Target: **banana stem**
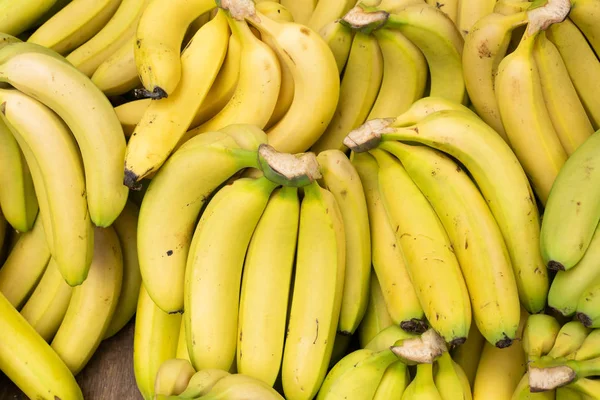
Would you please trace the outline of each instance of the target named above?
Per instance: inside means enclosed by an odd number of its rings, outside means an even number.
[[[551,390],[568,384],[579,379],[594,376],[600,375],[600,357],[582,361],[568,360],[564,358],[552,360],[540,359],[529,368],[531,392]]]
[[[383,133],[390,133],[394,131],[394,128],[390,127],[396,119],[394,118],[383,118],[379,119],[373,119],[366,122],[364,124],[353,130],[344,138],[343,143],[346,146],[351,150],[358,153],[369,151],[377,147],[381,141]]]
[[[369,34],[385,25],[390,15],[388,12],[381,10],[374,9],[362,3],[360,3],[351,9],[341,18],[340,23],[352,29],[365,34]]]
[[[232,18],[238,20],[242,20],[246,18],[255,16],[256,12],[254,1],[250,0],[216,0],[217,6],[222,9],[228,11]]]
[[[540,7],[529,8],[527,12],[529,22],[527,28],[527,35],[533,35],[542,30],[546,30],[550,25],[564,21],[570,12],[571,6],[570,0],[548,0],[546,4]]]
[[[390,348],[395,355],[407,365],[423,364],[424,363],[431,364],[447,350],[446,344],[441,336],[432,329],[429,329],[420,336],[421,337],[403,339],[399,340]]]
[[[285,186],[301,187],[309,185],[317,179],[322,177],[317,159],[315,154],[311,152],[293,155],[288,153],[282,153],[277,151],[271,146],[267,144],[261,144],[258,149],[258,164],[265,177],[275,183]]]

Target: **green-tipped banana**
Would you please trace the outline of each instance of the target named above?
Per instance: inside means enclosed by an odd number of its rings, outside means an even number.
[[[407,366],[403,362],[398,360],[389,365],[384,373],[373,397],[373,400],[378,400],[401,399],[402,395],[404,392],[410,381],[410,375]]]
[[[413,400],[417,399],[422,400],[443,400],[443,399],[439,391],[435,385],[433,375],[433,364],[424,363],[417,366],[417,372],[414,379],[406,389],[402,397],[402,400]]]
[[[443,400],[468,400],[472,399],[471,388],[467,377],[461,367],[452,360],[449,352],[445,352],[437,359],[437,369],[434,375],[434,382]]]

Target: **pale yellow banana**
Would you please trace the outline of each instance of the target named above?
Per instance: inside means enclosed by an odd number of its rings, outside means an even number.
[[[457,17],[455,21],[458,28],[462,35],[465,37],[469,35],[473,26],[482,18],[492,13],[496,4],[496,0],[458,0],[458,4]]]
[[[388,366],[384,373],[373,397],[373,400],[378,400],[401,399],[402,395],[404,392],[410,381],[409,371],[406,365],[400,361],[396,361]]]
[[[242,374],[231,374],[218,380],[210,390],[201,399],[206,400],[237,399],[256,400],[285,400],[280,394],[268,385],[261,381]]]
[[[340,18],[351,8],[355,5],[356,1],[354,0],[322,0],[316,2],[315,8],[306,24],[310,28],[316,32],[318,32],[327,24]]]
[[[327,23],[319,32],[320,35],[329,46],[334,56],[340,76],[341,76],[348,59],[350,53],[351,45],[353,40],[354,32],[351,28],[337,20]]]
[[[569,18],[579,29],[583,33],[590,44],[598,56],[600,53],[600,31],[597,22],[600,17],[600,2],[597,0],[573,0],[570,13],[569,14]]]
[[[280,3],[290,11],[293,16],[295,22],[301,24],[306,24],[309,20],[317,5],[317,0],[280,0]]]
[[[53,7],[57,0],[24,0],[20,1],[6,0],[0,1],[0,32],[16,36],[27,30],[35,24],[37,20]]]
[[[133,36],[128,39],[108,57],[98,65],[91,77],[92,82],[107,96],[121,95],[140,86],[141,82],[137,74],[137,68],[135,62],[134,55],[135,37]]]
[[[533,314],[528,318],[523,331],[522,340],[523,349],[527,356],[527,361],[531,362],[542,356],[546,355],[553,347],[560,330],[560,324],[554,317],[543,314]]]
[[[585,340],[585,339],[591,331],[590,329],[585,327],[580,321],[570,321],[561,327],[557,335],[554,343],[547,355],[548,357],[557,358],[564,357],[578,350]]]
[[[357,331],[358,333],[360,347],[364,348],[382,331],[388,327],[395,324],[390,315],[379,283],[376,275],[373,270],[370,278],[369,299],[364,317]]]
[[[185,399],[190,398],[195,398],[207,394],[214,386],[218,381],[227,376],[230,375],[229,372],[217,369],[204,369],[196,372],[191,378],[185,390],[181,393],[180,397]]]
[[[472,399],[472,394],[468,379],[465,373],[459,365],[455,363],[448,352],[444,352],[437,360],[437,368],[434,374],[434,382],[443,400],[468,400]]]
[[[196,372],[188,360],[183,359],[173,358],[165,361],[161,364],[157,372],[154,385],[154,392],[157,396],[162,395],[168,396],[181,394],[186,388],[190,380],[195,373]]]
[[[452,353],[453,360],[461,367],[468,379],[471,389],[473,388],[477,369],[482,352],[486,341],[477,328],[476,323],[472,323],[470,329],[466,342],[462,345],[456,348]]]
[[[187,360],[191,362],[187,346],[187,341],[185,333],[185,318],[181,317],[181,324],[179,332],[179,336],[175,358]]]

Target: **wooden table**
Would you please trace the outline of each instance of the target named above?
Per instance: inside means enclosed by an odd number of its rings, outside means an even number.
[[[81,387],[85,400],[135,400],[142,399],[136,385],[133,369],[133,343],[134,321],[132,320],[123,330],[113,337],[103,342],[84,370],[76,377]],[[14,400],[27,399],[16,386],[0,372],[0,400]]]

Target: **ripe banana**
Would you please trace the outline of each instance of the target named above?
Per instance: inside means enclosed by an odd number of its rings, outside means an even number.
[[[597,380],[586,378],[582,378],[570,384],[566,387],[580,395],[579,400],[592,400],[600,397],[600,384]]]
[[[452,355],[453,360],[459,365],[465,374],[471,388],[473,388],[477,369],[483,349],[486,340],[478,330],[476,324],[472,322],[466,342],[462,345],[453,350]]]
[[[345,230],[346,252],[346,260],[344,289],[338,327],[338,331],[343,334],[352,335],[362,320],[366,310],[368,299],[371,268],[371,248],[369,222],[367,205],[363,188],[358,172],[344,153],[338,150],[327,150],[322,152],[317,156],[324,185],[334,196],[342,214]]]
[[[139,123],[152,100],[148,99],[140,99],[124,103],[114,108],[114,111],[122,127],[125,136],[130,137],[134,131],[138,123]]]
[[[103,28],[116,12],[122,0],[74,0],[53,16],[41,26],[28,38],[28,42],[37,44],[53,50],[60,54],[65,55],[86,42],[93,37]]]
[[[600,54],[600,31],[596,22],[600,16],[600,3],[596,0],[573,0],[570,13],[569,14],[569,18],[585,36],[589,43],[596,53],[596,55]]]
[[[238,320],[237,353],[237,368],[238,372],[260,380],[272,386],[275,382],[281,365],[286,328],[289,294],[295,255],[299,221],[300,205],[297,188],[285,187],[273,192],[251,238],[247,251],[242,279]]]
[[[529,374],[530,373],[526,372],[521,379],[519,383],[515,389],[512,395],[511,400],[554,400],[558,399],[559,392],[554,390],[550,391],[532,393],[530,390],[529,381]]]
[[[383,58],[377,39],[373,36],[357,32],[354,37],[349,55],[341,82],[339,100],[335,113],[324,133],[310,149],[316,153],[331,149],[342,150],[346,149],[342,142],[347,133],[361,124],[366,120],[379,92],[383,76]]]
[[[123,258],[123,273],[121,289],[117,305],[103,338],[106,339],[112,336],[121,330],[131,319],[136,311],[139,294],[139,289],[141,282],[141,277],[138,259],[137,244],[137,231],[139,210],[138,206],[128,200],[120,216],[114,221],[113,226],[118,236]]]
[[[579,348],[565,357],[568,359],[579,361],[587,360],[595,358],[600,357],[600,329],[594,329],[588,334]]]
[[[50,51],[39,46],[27,43],[15,43],[0,49],[0,81],[7,82],[20,91],[40,101],[57,113],[67,124],[77,140],[82,155],[86,179],[86,191],[90,216],[95,225],[102,227],[108,226],[117,218],[124,206],[129,192],[123,184],[123,162],[125,151],[125,139],[118,120],[108,99],[93,85],[89,79]]]
[[[356,0],[330,0],[328,1],[317,1],[315,8],[306,24],[311,29],[318,33],[326,24],[339,19],[356,4]]]
[[[182,317],[180,313],[167,314],[155,305],[142,284],[140,289],[136,315],[133,348],[133,367],[137,386],[144,399],[152,399],[154,395],[154,384],[158,370],[164,361],[175,358]]]
[[[163,395],[167,396],[174,395],[176,396],[182,393],[186,388],[190,380],[195,373],[196,372],[188,360],[173,358],[165,361],[161,364],[157,372],[154,385],[154,392],[156,396]]]
[[[463,37],[467,37],[471,32],[474,25],[481,19],[494,12],[494,8],[496,4],[496,0],[458,0],[458,5],[457,16],[455,21],[457,26]]]
[[[208,393],[202,396],[202,400],[238,399],[257,400],[284,400],[279,393],[262,381],[240,374],[231,374],[224,377],[214,384]]]
[[[381,194],[378,180],[379,168],[376,160],[370,154],[352,153],[352,162],[360,177],[365,193],[370,223],[372,262],[376,277],[372,276],[370,308],[374,310],[365,317],[363,332],[371,324],[367,318],[370,314],[378,331],[364,336],[373,336],[393,322],[406,330],[420,333],[425,330],[424,313],[409,275],[403,253],[396,239],[393,227],[388,217]],[[374,293],[380,294],[385,301],[381,306],[378,297]],[[378,290],[374,292],[374,285]]]
[[[187,346],[187,341],[185,331],[185,318],[181,317],[181,323],[180,327],[176,353],[175,358],[187,360],[191,362]]]
[[[244,264],[244,257],[253,233],[266,206],[270,195],[277,185],[263,177],[258,179],[242,178],[218,191],[208,204],[194,232],[186,267],[184,296],[185,302],[186,337],[192,363],[197,370],[209,368],[230,369],[235,358],[238,335],[238,308],[242,268]]]
[[[527,361],[530,362],[548,354],[553,348],[561,328],[559,323],[554,317],[543,314],[532,314],[527,320],[523,331],[522,340],[522,346],[524,351],[527,356]]]
[[[452,360],[449,352],[444,352],[437,360],[437,368],[434,374],[434,382],[443,400],[465,400],[472,399],[472,395],[470,385],[467,376],[460,366]]]
[[[195,226],[200,211],[213,191],[234,174],[246,167],[258,167],[256,152],[259,142],[254,145],[254,151],[240,149],[235,140],[230,136],[221,132],[211,132],[199,136],[187,142],[171,156],[152,180],[145,195],[140,210],[137,239],[138,243],[138,253],[141,276],[149,295],[158,306],[166,312],[175,312],[183,310],[184,302],[184,282],[186,261]],[[267,141],[263,132],[263,142]]]
[[[21,314],[46,342],[51,342],[63,320],[67,310],[74,289],[66,283],[59,270],[57,263],[51,259],[41,280],[21,311]]]
[[[334,196],[328,191],[320,187],[314,182],[304,188],[304,197],[301,204],[299,234],[294,285],[290,316],[282,366],[282,378],[283,388],[286,398],[290,400],[312,399],[317,393],[325,377],[333,348],[342,300],[345,266],[346,246],[344,232],[343,217]]]
[[[448,236],[430,204],[411,179],[398,160],[385,151],[377,149],[370,151],[379,164],[379,186],[386,211],[395,233],[397,241],[404,255],[408,272],[429,323],[452,347],[462,344],[466,339],[471,321],[471,309],[468,292],[456,257],[452,251]]]
[[[413,380],[407,387],[402,396],[402,400],[443,400],[442,396],[435,385],[433,375],[433,365],[428,363],[417,364],[415,377]]]
[[[597,279],[593,281],[589,287],[587,287],[580,297],[576,309],[578,319],[587,327],[594,328],[600,327],[600,314],[598,311],[598,304],[600,297],[600,279]]]
[[[597,131],[581,145],[578,149],[567,161],[561,170],[553,186],[551,195],[545,209],[541,230],[541,250],[543,259],[550,269],[563,270],[569,270],[580,262],[588,248],[600,220],[600,190],[589,183],[598,180],[597,174],[600,170],[600,159],[597,155],[600,148],[600,131]]]
[[[45,190],[47,195],[47,202],[40,202],[40,213],[44,219],[44,213],[51,223],[43,225],[47,238],[52,238],[53,242],[49,247],[62,275],[69,285],[74,286],[80,285],[86,279],[93,255],[93,226],[89,217],[83,167],[77,145],[69,130],[58,116],[40,102],[16,90],[0,89],[0,101],[3,107],[1,117],[12,132],[29,164],[36,163],[40,171],[40,176],[32,176],[37,192]]]
[[[392,120],[373,120],[349,134],[345,141],[350,148],[362,150],[370,148],[380,140],[397,140],[421,143],[442,151],[454,157],[467,168],[486,200],[501,230],[511,258],[514,274],[517,282],[521,304],[528,310],[539,312],[545,308],[548,285],[547,271],[539,251],[540,241],[539,216],[534,198],[526,176],[513,153],[508,146],[495,131],[469,112],[446,110],[431,114],[416,124],[402,128],[396,127]],[[498,191],[497,187],[503,187],[507,190]],[[497,169],[498,164],[503,166],[502,170]]]
[[[37,218],[32,229],[26,233],[22,233],[4,263],[0,269],[0,291],[13,306],[18,310],[20,310],[36,287],[42,276],[50,259],[50,252],[47,245],[43,225],[41,218]]]
[[[4,122],[0,121],[0,188],[0,206],[4,217],[11,226],[18,231],[22,232],[26,232],[31,229],[38,214],[38,201],[36,195],[30,170],[16,140],[10,130]]]
[[[378,400],[401,399],[404,392],[410,381],[409,371],[406,365],[402,362],[398,360],[389,365],[385,371],[381,379],[373,397],[373,400]]]
[[[138,22],[145,8],[152,0],[122,0],[118,8],[113,16],[100,31],[89,40],[70,53],[66,58],[70,63],[90,78],[94,73],[99,65],[107,59],[126,43],[131,42],[130,38],[134,37]]]
[[[16,2],[12,0],[1,0],[0,5],[1,14],[0,21],[0,32],[16,36],[27,30],[35,24],[37,20],[53,7],[57,0],[25,0]]]
[[[218,381],[229,375],[229,372],[217,369],[206,369],[204,370],[198,371],[191,377],[185,390],[181,393],[179,397],[185,399],[195,399],[208,393]]]
[[[83,369],[98,347],[108,327],[117,304],[121,288],[123,269],[122,253],[117,234],[112,227],[104,228],[95,227],[94,232],[94,255],[88,276],[84,283],[74,289],[66,314],[51,344],[52,347],[75,375]]]
[[[326,24],[319,32],[320,35],[326,43],[327,43],[333,54],[338,68],[339,75],[341,76],[349,56],[354,34],[353,30],[339,20],[335,20]]]
[[[90,79],[106,96],[114,96],[123,94],[140,86],[140,80],[138,76],[134,56],[135,37],[133,36],[128,39],[108,57],[99,64]]]
[[[461,111],[469,113],[473,116],[478,116],[472,110],[458,103],[439,97],[434,97],[428,96],[415,101],[407,110],[398,116],[394,117],[394,126],[399,127],[407,127],[418,123],[429,115],[439,111],[448,110]]]
[[[280,0],[281,4],[288,9],[293,16],[295,22],[301,24],[306,25],[315,9],[317,4],[317,0]]]
[[[586,328],[580,321],[570,321],[561,327],[559,331],[553,346],[548,353],[547,356],[553,358],[557,358],[564,357],[579,349],[590,332],[590,329]]]
[[[182,74],[182,61],[180,57],[182,42],[189,25],[198,17],[216,7],[215,0],[156,0],[149,4],[144,11],[139,21],[135,35],[134,57],[140,79],[145,89],[144,94],[148,97],[158,99],[170,96],[179,85]],[[212,53],[203,53],[204,56]]]
[[[401,33],[395,30],[385,29],[378,29],[373,34],[377,40],[383,56],[383,76],[380,89],[376,99],[366,120],[378,118],[396,117],[408,110],[413,103],[423,97],[428,76],[427,61],[419,49]]]
[[[215,18],[201,28],[184,51],[181,58],[181,84],[166,98],[152,101],[134,131],[128,143],[125,158],[125,175],[124,184],[131,188],[137,188],[141,179],[158,170],[164,163],[188,128],[197,110],[205,98],[216,77],[225,57],[229,36],[229,30],[226,17],[221,10]]]
[[[370,277],[369,299],[364,317],[359,326],[358,331],[359,343],[361,348],[365,348],[379,333],[388,327],[394,325],[394,323],[389,314],[381,288],[374,270]]]
[[[0,292],[0,330],[2,334],[2,341],[0,341],[0,370],[30,398],[43,399],[83,400],[83,395],[73,375],[65,364],[56,353]]]
[[[375,351],[379,351],[389,349],[391,345],[394,345],[397,341],[407,339],[414,338],[418,338],[418,335],[411,333],[406,332],[396,325],[393,324],[380,331],[370,342],[368,342],[364,348]]]

